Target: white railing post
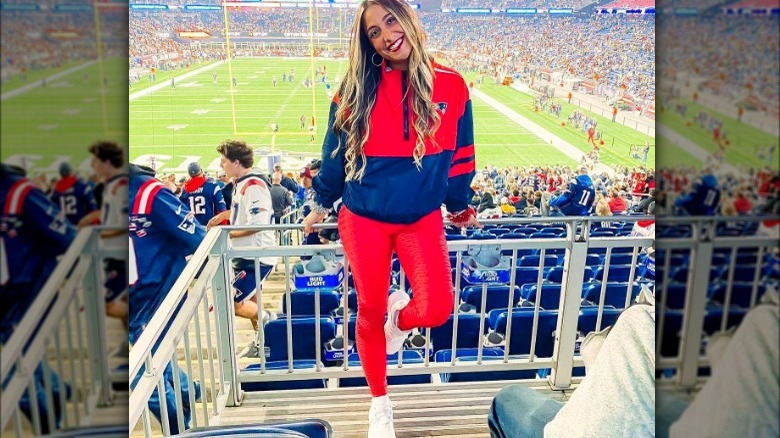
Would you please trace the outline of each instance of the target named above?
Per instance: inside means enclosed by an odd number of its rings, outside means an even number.
[[[713,251],[713,237],[715,233],[716,221],[701,221],[694,224],[694,236],[697,240],[690,256],[691,263],[688,269],[687,290],[690,292],[686,295],[680,344],[679,366],[676,383],[679,388],[691,388],[695,386],[698,379],[698,372],[705,311]]]
[[[91,376],[94,382],[99,385],[97,406],[108,406],[112,404],[110,377],[107,347],[106,329],[105,297],[103,279],[103,255],[100,249],[100,229],[94,229],[89,240],[82,253],[82,257],[91,258],[91,268],[87,271],[84,281],[83,291],[87,330],[89,358],[91,366]]]
[[[211,256],[216,256],[220,257],[221,262],[212,281],[212,289],[216,330],[221,355],[220,359],[222,366],[218,368],[225,373],[219,378],[223,388],[229,391],[227,395],[227,406],[240,406],[242,395],[238,381],[238,364],[236,356],[235,323],[234,311],[232,302],[229,298],[230,289],[227,274],[229,270],[230,261],[224,253],[227,248],[227,231],[221,233],[219,240],[211,252]],[[225,388],[226,381],[230,388]]]
[[[548,378],[548,382],[553,389],[560,390],[569,388],[571,384],[574,353],[584,274],[587,257],[588,244],[585,238],[589,226],[589,222],[582,222],[580,236],[576,235],[577,222],[567,222],[567,232],[570,237],[565,253],[562,285],[552,358],[554,365]]]

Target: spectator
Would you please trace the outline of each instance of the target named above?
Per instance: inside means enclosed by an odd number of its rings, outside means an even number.
[[[189,206],[190,210],[201,225],[205,226],[213,216],[227,210],[227,208],[222,191],[213,179],[206,177],[200,165],[196,162],[193,162],[188,165],[188,173],[191,177],[182,187],[179,196],[183,203]]]
[[[614,214],[622,214],[626,212],[627,208],[627,203],[621,193],[614,189],[609,191],[610,197],[608,204],[610,211]]]
[[[488,415],[488,424],[493,438],[548,437],[640,436],[655,436],[655,326],[654,305],[638,304],[627,308],[606,335],[602,333],[591,333],[584,339],[581,349],[586,368],[586,376],[565,404],[520,384],[511,385],[503,389],[495,396]]]
[[[254,162],[254,152],[245,142],[236,140],[226,140],[219,145],[217,149],[221,156],[221,167],[230,177],[235,178],[236,186],[232,209],[215,216],[207,223],[207,229],[220,224],[229,219],[231,225],[263,225],[272,223],[273,209],[268,183],[263,175],[255,173],[252,169]],[[255,261],[251,259],[236,258],[232,260],[233,271],[236,275],[233,282],[234,292],[234,308],[236,316],[249,319],[256,332],[259,325],[259,310],[257,304],[257,293],[263,282],[270,274],[277,261],[277,257],[259,257],[260,278],[255,278]],[[266,247],[275,246],[277,241],[273,230],[260,231],[250,229],[246,230],[233,230],[228,233],[232,246],[241,246]],[[257,357],[260,353],[258,344],[253,340],[240,354],[241,357]]]
[[[423,46],[425,38],[416,14],[407,3],[400,1],[378,0],[358,4],[347,74],[340,85],[338,102],[333,102],[324,144],[322,170],[313,180],[316,204],[305,220],[306,233],[312,232],[312,225],[323,220],[337,199],[343,198],[339,219],[339,235],[351,265],[359,303],[356,342],[372,398],[369,419],[368,435],[372,437],[395,437],[391,402],[387,396],[387,354],[397,353],[414,327],[435,327],[447,320],[453,303],[451,270],[444,236],[441,209],[443,202],[450,214],[449,219],[459,227],[479,224],[467,203],[472,195],[470,185],[475,175],[472,109],[466,82],[456,71],[432,62],[432,57]],[[403,289],[387,297],[392,251],[396,252],[415,292],[411,300]],[[402,112],[396,101],[385,97],[404,83],[409,87],[410,113]],[[447,102],[447,110],[440,113],[430,99],[435,88]],[[426,155],[426,145],[431,139],[452,152]],[[380,127],[400,126],[405,122],[406,129],[385,129]]]
[[[54,203],[58,205],[72,225],[77,225],[83,216],[98,210],[98,209],[91,186],[79,178],[74,172],[70,164],[63,162],[59,168],[59,172],[62,178],[55,183],[53,187],[51,198]]]
[[[270,190],[273,209],[274,223],[279,224],[283,215],[285,214],[292,205],[292,193],[281,185],[281,173],[273,173],[271,180],[272,184]]]
[[[285,175],[281,163],[276,163],[273,168],[274,173],[279,173],[281,181],[281,185],[293,194],[297,193],[299,189],[298,185],[293,179],[286,175]]]

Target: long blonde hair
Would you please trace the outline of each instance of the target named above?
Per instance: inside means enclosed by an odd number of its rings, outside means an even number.
[[[424,33],[414,12],[404,0],[364,0],[357,9],[350,46],[349,65],[347,71],[338,91],[339,105],[335,115],[333,130],[339,140],[339,145],[333,153],[334,158],[341,148],[345,147],[345,161],[346,179],[360,181],[364,175],[366,166],[366,158],[364,148],[370,134],[370,114],[375,104],[378,86],[381,76],[381,66],[376,66],[372,61],[376,53],[363,27],[363,15],[369,6],[376,5],[382,6],[396,18],[406,36],[405,42],[412,46],[408,67],[409,89],[405,90],[404,101],[410,91],[412,96],[412,110],[416,118],[412,126],[417,136],[413,157],[416,167],[421,168],[426,139],[432,139],[440,123],[440,117],[432,100],[433,82],[433,71],[432,58],[424,47]]]

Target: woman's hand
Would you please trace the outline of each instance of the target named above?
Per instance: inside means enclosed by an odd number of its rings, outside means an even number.
[[[328,213],[326,212],[319,213],[313,209],[306,217],[304,220],[304,234],[308,235],[312,233],[314,224],[320,223],[324,220]]]

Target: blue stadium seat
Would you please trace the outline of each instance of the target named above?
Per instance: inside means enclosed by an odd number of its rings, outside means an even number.
[[[661,354],[662,357],[677,357],[679,353],[680,336],[680,332],[682,328],[683,310],[666,309],[664,312],[663,329],[662,337]],[[656,326],[660,323],[662,307],[656,306]]]
[[[538,268],[534,267],[517,267],[515,270],[515,281],[516,285],[521,285],[531,283],[537,283],[537,278],[539,274]],[[544,278],[544,275],[541,276]]]
[[[496,228],[494,229],[489,230],[489,233],[497,237],[500,237],[511,232],[509,230],[501,228]]]
[[[745,308],[750,308],[750,302],[754,284],[751,282],[733,282],[730,300],[730,305],[734,305]],[[725,304],[727,286],[725,282],[719,282],[714,284],[710,285],[708,294],[711,301],[716,302],[721,304]],[[756,301],[757,303],[766,291],[766,286],[763,284],[758,284],[757,291]]]
[[[326,420],[307,419],[282,422],[272,422],[249,425],[223,426],[212,426],[193,428],[181,434],[189,438],[240,437],[257,437],[264,438],[268,437],[281,438],[295,437],[318,438],[330,438],[334,435],[331,426]]]
[[[561,283],[563,274],[564,268],[563,266],[557,266],[550,269],[547,273],[545,279],[546,281],[554,283]],[[593,277],[593,271],[591,267],[585,266],[583,274],[583,283],[590,282]]]
[[[486,304],[486,312],[499,308],[507,308],[509,297],[511,290],[508,285],[489,285],[487,289]],[[482,286],[467,286],[461,292],[460,296],[461,300],[475,307],[477,312],[481,312]],[[514,288],[514,305],[520,300],[520,287],[516,285]]]
[[[543,232],[539,231],[530,235],[530,238],[556,238],[560,236],[556,233],[548,232]]]
[[[666,306],[671,309],[683,309],[685,304],[686,292],[686,284],[672,281],[667,283],[666,290]],[[662,295],[663,291],[660,287],[657,291],[659,305],[663,299]]]
[[[540,264],[540,255],[527,255],[519,258],[518,262],[518,266],[529,267],[538,267]],[[554,266],[558,266],[559,262],[559,258],[555,255],[546,254],[544,257],[544,267],[549,268]]]
[[[394,376],[388,376],[387,381],[388,385],[418,384],[431,383],[431,374],[421,374]],[[419,364],[424,363],[424,359],[419,351],[409,350],[402,350],[404,364]],[[339,378],[339,387],[357,387],[368,386],[365,377],[357,377],[353,378]],[[349,354],[348,363],[349,367],[356,367],[361,366],[360,358],[358,353]],[[388,355],[387,360],[388,365],[398,365],[398,353],[392,355]]]
[[[532,331],[534,311],[513,311],[512,316],[511,336],[509,350],[510,354],[530,354],[531,337]],[[553,337],[552,335],[556,328],[558,312],[545,310],[539,312],[535,354],[538,357],[551,357],[553,350]],[[495,331],[505,336],[508,317],[508,313],[503,312],[498,315],[494,328],[492,327]]]
[[[595,269],[599,267],[602,263],[601,261],[601,257],[597,254],[592,254],[590,253],[586,255],[586,266],[591,267],[595,272]]]
[[[608,275],[606,281],[611,282],[628,282],[632,267],[629,265],[610,265]],[[597,282],[605,281],[604,276],[605,267],[603,266],[598,268],[594,275],[594,281],[599,281]],[[635,271],[634,275],[636,276],[639,273]]]
[[[316,291],[295,291],[290,294],[291,315],[296,316],[315,316],[315,295]],[[328,316],[334,310],[340,306],[339,295],[338,291],[334,290],[324,290],[319,292],[320,296],[319,308],[321,316]],[[282,303],[281,312],[287,313],[287,293],[282,296]]]
[[[530,368],[530,370],[502,371],[480,372],[448,373],[440,373],[442,382],[447,383],[477,381],[512,380],[521,379],[532,379],[537,377],[537,371]],[[476,362],[478,357],[478,348],[466,348],[464,349],[457,349],[455,353],[456,361],[463,362]],[[504,350],[500,348],[483,348],[483,361],[503,361]],[[451,362],[452,356],[452,349],[438,351],[435,355],[435,362],[442,363],[447,363]],[[528,357],[511,355],[510,359]]]
[[[314,317],[292,317],[292,337],[295,341],[293,348],[293,359],[316,359],[316,350],[322,351],[324,343],[335,337],[336,333],[335,323],[331,317],[321,317],[318,323]],[[264,333],[265,345],[268,350],[267,361],[282,361],[288,359],[287,346],[287,318],[269,322],[264,327]],[[315,327],[319,324],[321,335],[321,345],[315,345]]]
[[[264,391],[281,390],[304,389],[313,389],[326,388],[326,379],[311,379],[309,380],[271,381],[265,382],[245,382],[241,383],[241,388],[245,391]],[[297,370],[312,369],[316,369],[316,361],[312,360],[293,360],[293,369]],[[276,361],[266,362],[266,370],[284,370],[288,369],[288,361]],[[242,369],[242,371],[261,371],[261,363],[254,363]]]
[[[499,236],[499,239],[524,239],[528,238],[528,234],[527,234],[520,232],[514,231],[510,231]]]
[[[629,286],[628,282],[608,282],[606,286],[604,304],[620,309],[624,308],[626,296]],[[600,298],[602,283],[595,282],[587,285],[583,285],[583,299],[594,304],[598,304]],[[631,289],[631,294],[629,304],[633,303],[641,288],[638,283],[634,283]]]
[[[533,249],[517,249],[516,252],[516,257],[518,260],[522,257],[528,255],[532,255],[536,254],[537,250]],[[511,257],[513,253],[513,249],[502,249],[501,253],[502,253],[503,256],[507,256]]]
[[[620,265],[632,265],[632,260],[633,254],[629,254],[611,253],[609,263],[611,266]]]
[[[460,313],[458,317],[457,341],[456,348],[470,348],[478,346],[481,338],[479,332],[480,318],[480,314],[470,314]],[[442,326],[426,329],[431,331],[431,342],[433,345],[434,352],[445,349],[451,349],[454,319],[452,314]],[[483,334],[488,332],[488,324],[486,320]]]
[[[705,313],[703,329],[707,335],[711,335],[720,330],[724,313],[724,309],[719,306],[708,306]],[[733,307],[728,310],[726,329],[739,325],[742,320],[749,310],[743,308]]]
[[[578,331],[585,335],[596,330],[596,324],[598,316],[598,306],[584,306],[580,308],[578,323]],[[621,310],[613,307],[604,305],[600,329],[602,330],[612,325],[614,325],[621,313]]]
[[[127,425],[122,426],[100,426],[73,428],[65,429],[52,434],[45,435],[46,438],[77,438],[88,437],[111,438],[125,438],[128,436]]]
[[[753,282],[755,278],[757,268],[759,270],[758,275],[759,280],[761,276],[760,268],[755,265],[746,265],[735,265],[734,268],[733,280],[736,282]],[[728,278],[728,272],[726,269],[722,277],[724,280]]]
[[[463,240],[467,240],[468,238],[469,237],[459,234],[447,234],[445,237],[447,241]]]
[[[674,281],[683,283],[687,283],[689,270],[687,265],[674,269],[673,267],[670,273],[669,278]],[[709,280],[711,283],[723,278],[725,270],[721,267],[717,267],[713,266],[710,270]],[[656,278],[660,277],[657,273]]]
[[[561,290],[563,286],[559,283],[543,283],[541,289],[540,298],[536,298],[539,296],[538,289],[536,284],[528,285],[522,289],[524,299],[530,302],[536,303],[537,299],[540,299],[540,307],[546,310],[555,310],[559,308]]]

